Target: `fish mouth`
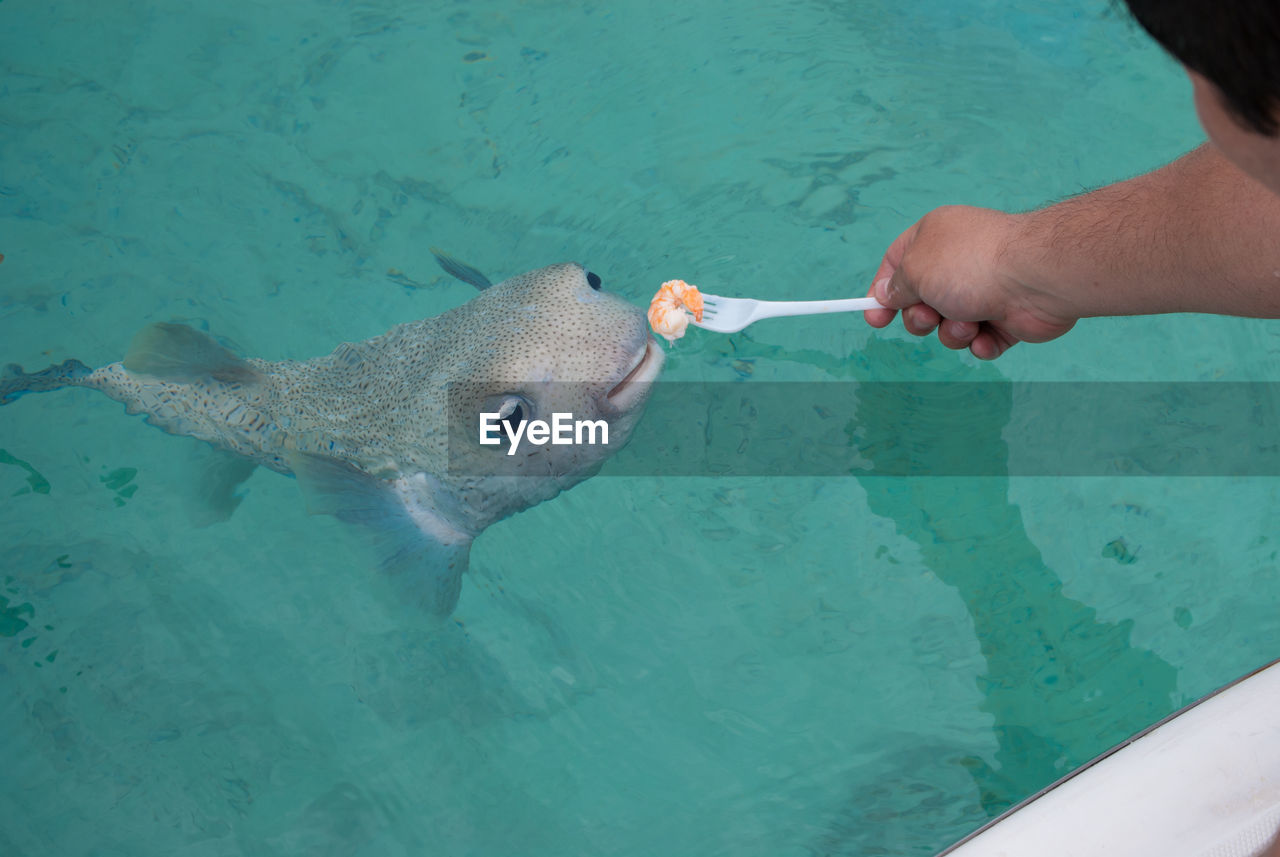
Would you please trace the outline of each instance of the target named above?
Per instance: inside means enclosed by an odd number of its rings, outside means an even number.
[[[606,400],[621,412],[627,410],[642,400],[648,393],[647,384],[655,379],[659,373],[665,360],[665,355],[654,339],[650,335],[645,342],[644,348],[638,352],[631,362],[630,367],[619,382],[606,394]]]

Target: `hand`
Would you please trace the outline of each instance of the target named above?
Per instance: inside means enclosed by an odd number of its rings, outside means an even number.
[[[950,349],[968,348],[978,359],[994,359],[1018,341],[1044,342],[1066,333],[1080,317],[1065,300],[1020,280],[1010,271],[1009,250],[1019,239],[1020,215],[964,206],[948,206],[933,210],[899,236],[887,250],[869,293],[890,309],[866,311],[865,318],[872,327],[883,328],[892,322],[897,310],[902,310],[904,327],[914,335],[925,336],[937,328],[940,341]]]

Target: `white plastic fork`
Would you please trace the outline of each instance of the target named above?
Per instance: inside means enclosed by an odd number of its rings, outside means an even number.
[[[771,301],[737,298],[729,298],[703,293],[704,312],[701,322],[690,320],[691,324],[706,330],[722,333],[734,333],[761,319],[777,317],[870,310],[885,307],[872,297],[809,301]]]

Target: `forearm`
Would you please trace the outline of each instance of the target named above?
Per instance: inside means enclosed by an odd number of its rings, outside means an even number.
[[[1063,302],[1066,313],[1077,317],[1182,312],[1202,312],[1280,318],[1280,198],[1230,164],[1212,146],[1205,146],[1154,172],[1088,193],[1031,213],[1019,215],[1003,253],[1003,263],[1010,275],[1025,287]]]

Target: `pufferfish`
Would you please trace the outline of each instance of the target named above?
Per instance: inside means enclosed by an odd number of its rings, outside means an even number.
[[[9,404],[23,394],[76,386],[99,390],[164,431],[203,440],[239,463],[235,478],[227,481],[226,496],[259,465],[298,478],[311,510],[363,525],[376,534],[383,567],[409,600],[442,617],[455,608],[472,543],[490,525],[552,497],[591,476],[630,437],[665,361],[663,352],[647,329],[644,311],[602,288],[601,278],[575,263],[556,264],[493,284],[476,270],[437,252],[442,268],[482,290],[468,303],[431,318],[401,324],[372,339],[339,345],[331,354],[303,361],[243,359],[204,333],[180,324],[154,323],[138,333],[124,359],[92,370],[76,359],[31,374],[12,364],[0,372],[0,404]],[[481,445],[479,427],[481,413],[497,414],[504,423],[551,419],[556,412],[608,423],[608,444],[524,444],[512,455],[510,445]]]

